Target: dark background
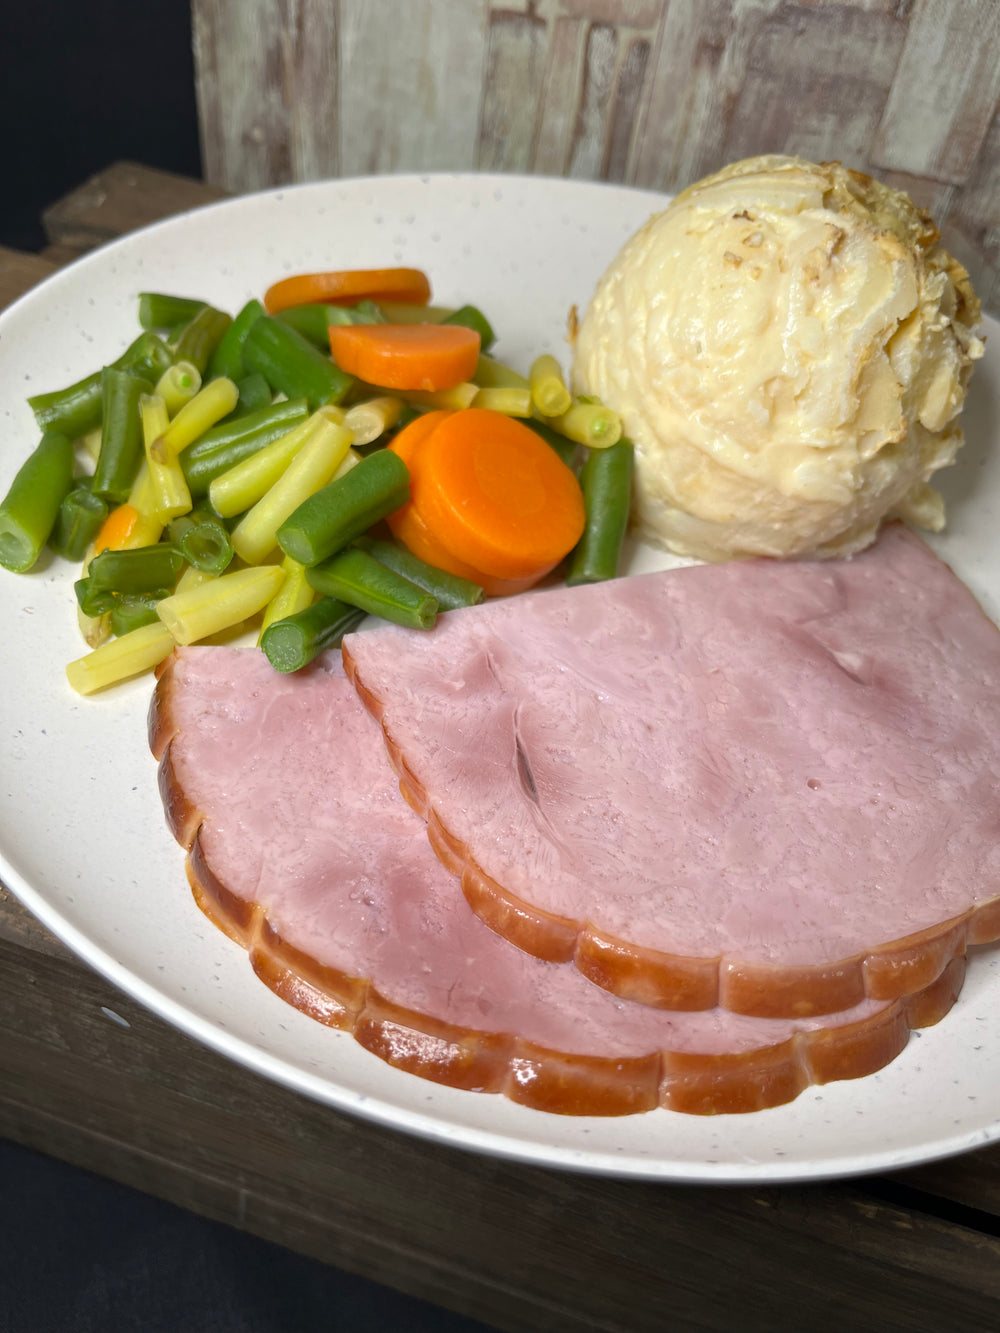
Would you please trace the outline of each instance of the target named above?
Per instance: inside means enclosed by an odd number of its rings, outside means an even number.
[[[46,244],[40,218],[42,209],[116,159],[126,159],[196,177],[201,175],[189,4],[181,0],[0,0],[0,122],[4,143],[4,159],[0,171],[0,244],[23,250],[38,250]]]
[[[357,1333],[466,1333],[483,1327],[189,1213],[0,1139],[0,1333],[101,1333],[114,1329],[143,1329],[145,1333],[293,1333],[316,1329]],[[123,158],[194,177],[201,176],[189,5],[183,0],[0,0],[0,122],[5,146],[0,172],[0,245],[34,251],[46,246],[41,210],[109,164]]]

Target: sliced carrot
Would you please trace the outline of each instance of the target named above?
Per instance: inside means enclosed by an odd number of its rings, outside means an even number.
[[[492,597],[513,595],[529,588],[538,580],[534,577],[516,580],[500,579],[460,560],[434,537],[425,524],[412,498],[407,504],[388,516],[387,523],[394,536],[415,555],[438,568],[467,579],[483,587],[487,595]],[[411,489],[414,478],[417,492],[421,489],[420,453],[436,427],[451,414],[440,409],[417,417],[397,435],[389,447],[399,454],[411,472]]]
[[[471,408],[445,415],[434,422],[422,419],[400,434],[394,447],[403,455],[411,474],[411,503],[389,518],[389,525],[400,540],[423,559],[482,584],[490,595],[502,595],[532,586],[554,567],[577,543],[584,527],[584,499],[575,475],[540,437],[518,421],[488,410]]]
[[[123,503],[111,510],[101,527],[94,542],[93,554],[95,555],[107,549],[118,550],[124,549],[128,543],[139,520],[139,512],[134,505]]]
[[[295,275],[273,284],[265,293],[264,304],[268,313],[273,314],[292,306],[320,302],[336,304],[353,304],[366,299],[411,305],[426,305],[431,293],[429,281],[423,271],[407,268],[336,271]]]
[[[341,370],[377,386],[400,390],[441,391],[472,379],[479,358],[480,338],[477,332],[462,325],[406,324],[360,324],[330,327],[329,335],[332,357]]]

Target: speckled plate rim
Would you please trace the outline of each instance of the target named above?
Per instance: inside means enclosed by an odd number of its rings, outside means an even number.
[[[175,1027],[234,1061],[316,1100],[437,1142],[528,1163],[615,1176],[719,1184],[817,1180],[895,1169],[956,1154],[1000,1139],[1000,967],[991,951],[978,951],[960,1002],[945,1022],[915,1037],[893,1066],[867,1079],[809,1089],[793,1104],[749,1116],[687,1117],[661,1111],[615,1120],[555,1117],[517,1107],[503,1099],[436,1087],[383,1065],[343,1034],[331,1032],[284,1005],[253,977],[243,951],[226,941],[196,910],[185,883],[182,853],[165,831],[144,729],[150,682],[135,682],[94,700],[77,700],[65,684],[60,664],[81,653],[72,610],[72,569],[48,559],[31,576],[0,578],[0,613],[8,630],[0,696],[0,878],[44,925],[108,980]],[[624,239],[667,199],[624,187],[543,178],[463,174],[425,174],[322,182],[246,196],[181,215],[116,241],[55,274],[0,315],[0,486],[3,490],[37,436],[24,397],[86,374],[134,337],[136,293],[154,288],[204,296],[231,310],[279,276],[308,268],[413,264],[429,270],[438,301],[481,303],[502,335],[497,353],[522,366],[541,350],[561,350],[567,308],[586,303],[597,279]],[[951,515],[949,532],[934,543],[996,617],[1000,608],[1000,563],[991,549],[1000,509],[1000,327],[990,320],[987,356],[969,400],[966,450],[944,484]],[[668,563],[643,548],[633,549],[632,570]]]

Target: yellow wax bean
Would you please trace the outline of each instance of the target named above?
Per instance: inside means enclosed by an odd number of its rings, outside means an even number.
[[[199,569],[189,563],[183,571],[178,580],[174,590],[175,594],[183,592],[195,587],[199,587],[219,577],[218,575]]]
[[[435,306],[384,302],[377,302],[387,322],[397,324],[428,323],[440,323],[454,312],[452,308]]]
[[[530,417],[532,413],[532,399],[529,389],[495,387],[497,388],[480,388],[472,402],[471,406],[495,411],[502,414],[514,417]]]
[[[169,418],[175,416],[199,391],[202,385],[202,378],[196,364],[186,361],[181,361],[170,367],[162,374],[155,387],[155,394],[163,398]]]
[[[547,354],[537,357],[530,368],[529,377],[531,398],[535,406],[544,416],[551,417],[560,416],[569,411],[572,404],[572,397],[565,383],[561,368],[553,356]]]
[[[234,550],[247,564],[256,564],[265,558],[277,545],[277,529],[302,502],[331,481],[348,452],[353,437],[346,427],[321,418],[315,430],[277,481],[243,518],[230,535]]]
[[[164,462],[154,456],[153,445],[169,425],[167,405],[162,396],[155,394],[140,396],[140,410],[149,483],[148,502],[150,506],[149,513],[164,525],[177,516],[188,513],[192,507],[191,494],[179,462],[176,456]]]
[[[375,441],[398,421],[403,405],[399,398],[388,396],[382,396],[363,402],[357,403],[345,413],[344,424],[353,432],[354,445],[365,445]]]
[[[152,447],[153,455],[163,462],[177,457],[183,449],[192,443],[235,408],[239,397],[237,385],[227,377],[220,377],[209,382],[186,404],[181,408],[164,433],[155,440]]]
[[[230,628],[262,610],[275,594],[286,576],[283,569],[275,564],[238,570],[163,599],[157,604],[157,614],[178,644],[187,645]]]
[[[96,466],[100,450],[102,431],[101,426],[96,428],[80,437],[78,442],[85,456],[90,460],[92,464]]]
[[[470,382],[465,382],[448,389],[436,391],[427,391],[413,390],[401,391],[401,396],[405,402],[414,406],[432,409],[460,410],[470,406],[479,388],[477,384]]]
[[[361,462],[361,455],[352,448],[350,448],[334,474],[332,481],[338,480]]]
[[[515,388],[530,389],[529,380],[515,370],[485,354],[480,354],[475,375],[475,381],[480,387]]]
[[[153,668],[166,658],[175,646],[175,640],[165,625],[158,623],[143,626],[102,645],[89,654],[67,665],[66,674],[71,687],[82,695],[87,695]]]
[[[607,448],[617,443],[622,436],[622,423],[616,413],[600,404],[575,402],[568,412],[558,417],[545,418],[546,423],[561,434],[574,441],[591,448]]]
[[[339,408],[322,408],[291,430],[213,480],[209,487],[209,498],[213,509],[222,517],[232,517],[249,509],[260,500],[282,475],[322,420],[332,420],[335,425],[342,415]]]
[[[154,544],[160,540],[165,522],[156,514],[156,501],[148,463],[143,459],[130,492],[127,503],[137,509],[138,517],[126,541],[122,543],[120,549],[129,549]]]
[[[306,567],[286,555],[281,566],[287,576],[278,591],[265,608],[261,629],[261,635],[270,624],[312,606],[316,593],[308,582]]]

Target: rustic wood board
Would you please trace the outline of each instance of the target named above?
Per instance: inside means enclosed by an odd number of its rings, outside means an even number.
[[[577,1176],[473,1155],[414,1139],[323,1108],[224,1061],[168,1027],[78,964],[0,943],[0,1133],[164,1197],[180,1205],[508,1330],[644,1333],[669,1327],[729,1331],[737,1314],[748,1333],[786,1327],[789,1310],[811,1330],[985,1327],[1000,1295],[1000,1241],[970,1226],[925,1211],[896,1203],[878,1181],[809,1187],[728,1189],[671,1186]],[[975,1178],[977,1158],[953,1164]],[[1000,1195],[977,1200],[1000,1212]]]
[[[993,0],[839,0],[406,0],[298,0],[277,7],[268,0],[192,0],[203,163],[207,180],[233,192],[328,176],[413,171],[476,169],[577,176],[673,192],[734,158],[775,151],[843,160],[909,189],[933,211],[947,243],[969,268],[987,307],[1000,310],[1000,6]]]

